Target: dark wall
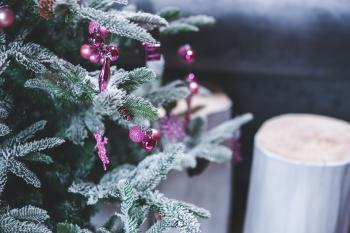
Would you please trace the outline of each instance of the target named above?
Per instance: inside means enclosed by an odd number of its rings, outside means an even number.
[[[234,206],[232,216],[232,231],[241,232],[248,188],[251,163],[253,136],[264,120],[279,114],[293,112],[317,113],[337,117],[350,121],[350,106],[347,102],[350,98],[350,2],[343,0],[310,0],[306,1],[298,0],[219,0],[215,1],[203,0],[154,0],[141,3],[145,9],[156,11],[163,6],[179,6],[188,14],[203,13],[216,16],[217,22],[215,27],[207,28],[198,33],[164,38],[164,45],[167,64],[165,77],[170,79],[183,77],[184,73],[189,70],[194,70],[198,75],[199,79],[220,86],[235,102],[234,113],[252,112],[255,116],[255,120],[243,129],[243,139],[244,161],[235,168],[234,175]],[[198,58],[196,64],[189,68],[182,65],[176,57],[176,50],[182,43],[190,43],[196,47]]]

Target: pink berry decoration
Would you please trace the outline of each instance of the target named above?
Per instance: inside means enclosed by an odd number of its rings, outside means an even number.
[[[0,28],[5,28],[10,26],[14,23],[15,19],[15,16],[12,10],[7,6],[0,6]]]
[[[145,133],[141,128],[140,126],[136,126],[132,127],[129,131],[129,137],[131,140],[132,141],[137,143],[142,141],[145,135]]]
[[[112,62],[117,61],[119,57],[119,51],[118,47],[111,45],[113,46],[107,46],[107,50],[109,54],[109,56]]]
[[[108,157],[107,154],[105,146],[108,142],[108,138],[107,137],[103,137],[98,128],[97,128],[95,133],[94,135],[96,142],[96,147],[98,152],[98,156],[100,159],[103,165],[103,169],[106,170],[107,168],[107,166],[110,162]]]
[[[179,57],[182,59],[185,64],[190,64],[194,63],[195,59],[195,52],[189,44],[186,44],[179,47],[178,52]]]
[[[189,83],[188,87],[190,91],[191,95],[193,95],[197,93],[198,93],[200,87],[198,83],[194,81],[193,81]]]
[[[155,129],[150,129],[150,132],[151,138],[157,141],[159,141],[161,137],[161,134],[159,130]]]
[[[108,29],[106,27],[102,26],[96,22],[94,21],[90,21],[88,30],[89,32],[89,34],[98,33],[100,33],[103,38],[107,37],[109,33]]]
[[[91,46],[87,44],[83,44],[80,48],[80,53],[81,57],[85,59],[89,59],[89,58],[92,54],[94,51],[94,50]]]
[[[143,43],[143,46],[145,50],[145,55],[146,61],[150,61],[159,60],[161,59],[161,52],[160,47],[161,49],[161,44],[158,42],[154,43],[156,44]]]

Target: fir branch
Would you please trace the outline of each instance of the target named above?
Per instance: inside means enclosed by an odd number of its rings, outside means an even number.
[[[118,184],[118,189],[120,194],[121,206],[121,214],[117,214],[121,219],[124,225],[124,227],[125,233],[137,233],[140,225],[143,221],[145,217],[137,206],[138,198],[136,192],[136,191],[127,180],[120,180]]]
[[[150,102],[154,105],[158,107],[161,106],[165,106],[169,104],[185,98],[190,94],[188,89],[184,84],[182,81],[174,81],[162,87],[161,87],[154,91],[147,94],[146,94],[145,98],[150,100]]]
[[[54,162],[52,158],[49,156],[42,153],[34,153],[30,154],[26,156],[25,155],[25,159],[28,161],[35,162],[41,162],[47,164],[52,164]]]
[[[207,26],[211,26],[215,24],[215,18],[211,17],[212,16],[202,15],[197,15],[193,16],[190,16],[186,18],[182,18],[175,21],[178,23],[183,23],[193,25],[198,27]]]
[[[123,105],[125,103],[126,93],[125,91],[117,89],[112,89],[110,88],[99,94],[94,98],[93,103],[94,112],[102,115],[111,116],[115,114],[118,107]]]
[[[82,7],[84,8],[77,9],[77,12],[84,18],[95,21],[101,25],[105,26],[111,32],[120,36],[129,38],[149,43],[155,43],[155,39],[143,28],[134,23],[130,22],[129,20],[124,17],[120,15],[102,11],[87,7]]]
[[[72,117],[70,124],[70,125],[66,130],[64,134],[67,139],[71,141],[75,144],[78,145],[82,145],[84,144],[84,140],[88,137],[88,132],[86,129],[84,120],[82,116],[79,115],[77,116]]]
[[[198,32],[199,30],[199,28],[198,27],[187,23],[176,22],[172,22],[166,27],[161,27],[160,30],[161,34],[167,35],[170,34],[175,34],[187,32]]]
[[[154,120],[158,118],[158,110],[147,100],[141,97],[130,94],[126,97],[125,102],[123,105],[127,110],[132,115],[137,118],[152,120]]]
[[[225,146],[221,145],[216,145],[201,143],[189,151],[188,154],[192,154],[200,158],[204,158],[212,162],[221,163],[232,160],[232,150],[229,148]]]
[[[28,205],[19,209],[6,210],[0,214],[0,232],[7,233],[12,233],[16,232],[25,233],[53,233],[46,226],[42,224],[42,223],[49,218],[46,211],[36,207]]]
[[[232,137],[233,133],[234,132],[240,128],[243,124],[245,124],[253,119],[253,115],[249,113],[245,114],[234,118],[234,119],[227,121],[212,129],[204,135],[202,136],[201,141],[202,143],[219,144]]]
[[[180,18],[181,13],[179,8],[175,7],[165,7],[167,8],[163,8],[158,14],[160,16],[165,19],[169,22],[170,22],[179,18]]]
[[[98,9],[106,11],[110,9],[116,4],[126,5],[128,4],[128,0],[88,0],[83,2],[84,6],[88,6],[92,8]]]
[[[177,161],[182,159],[184,149],[183,145],[174,145],[170,147],[165,152],[150,156],[141,161],[135,170],[135,173],[131,180],[131,185],[137,189],[137,190],[142,192],[148,190],[153,190],[162,180],[166,178],[166,176],[173,168]]]
[[[9,127],[7,125],[0,123],[0,136],[4,136],[10,133],[11,131]]]
[[[24,165],[23,163],[13,159],[9,159],[7,169],[15,175],[21,178],[27,183],[32,185],[37,188],[39,188],[41,187],[41,183],[37,176]]]
[[[57,224],[57,233],[92,233],[92,232],[86,229],[83,229],[78,226],[78,225],[67,223],[61,223]]]
[[[30,205],[17,209],[13,209],[8,212],[8,215],[16,219],[23,221],[30,221],[42,223],[43,222],[49,218],[47,211],[44,210]]]
[[[117,79],[115,85],[124,90],[125,90],[130,93],[131,92],[135,90],[143,84],[147,82],[156,78],[156,74],[150,69],[143,67],[142,68],[138,68],[131,71],[121,77],[122,78]]]
[[[4,190],[5,186],[7,182],[7,163],[5,159],[1,157],[0,158],[0,195]]]
[[[134,22],[140,25],[143,25],[147,27],[145,28],[151,27],[149,28],[157,27],[166,26],[169,24],[168,23],[163,17],[156,15],[148,13],[142,12],[120,11],[122,12],[114,11],[112,12],[115,14],[120,14],[132,22]]]
[[[32,152],[37,152],[55,147],[60,145],[64,143],[65,142],[63,139],[59,138],[43,138],[45,139],[38,140],[23,144],[20,144],[14,147],[13,152],[13,153],[15,156],[16,157],[22,157]]]

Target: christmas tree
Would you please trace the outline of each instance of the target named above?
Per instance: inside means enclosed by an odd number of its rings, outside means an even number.
[[[202,158],[214,162],[224,162],[231,159],[232,151],[222,144],[242,125],[252,118],[250,114],[243,115],[220,125],[209,132],[205,132],[205,119],[173,116],[170,112],[178,100],[189,99],[198,89],[194,80],[178,80],[163,85],[161,79],[164,60],[159,51],[162,36],[185,32],[197,32],[201,26],[214,24],[214,18],[203,15],[182,17],[178,8],[167,8],[156,14],[141,12],[124,0],[8,0],[2,2],[0,8],[0,119],[0,232],[14,232],[43,233],[52,232],[67,233],[100,232],[139,232],[141,225],[148,225],[147,232],[162,232],[170,228],[178,228],[180,232],[200,232],[198,218],[207,218],[211,216],[207,210],[179,200],[170,199],[155,189],[172,169],[182,170],[196,166],[196,158]],[[116,67],[115,61],[125,53],[138,47],[142,42],[146,52],[146,67],[134,67],[128,70]],[[103,226],[92,226],[89,218],[96,212],[97,202],[116,202],[121,205]],[[167,115],[159,120],[159,109],[164,109]],[[157,129],[155,125],[160,125],[161,137]],[[159,214],[159,218],[153,219],[154,214]]]

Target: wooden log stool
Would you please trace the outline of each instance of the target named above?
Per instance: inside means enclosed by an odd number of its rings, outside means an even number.
[[[264,123],[255,136],[254,155],[247,209],[244,229],[244,233],[348,233],[350,216],[350,123],[329,117],[307,114],[287,114],[270,119]]]

